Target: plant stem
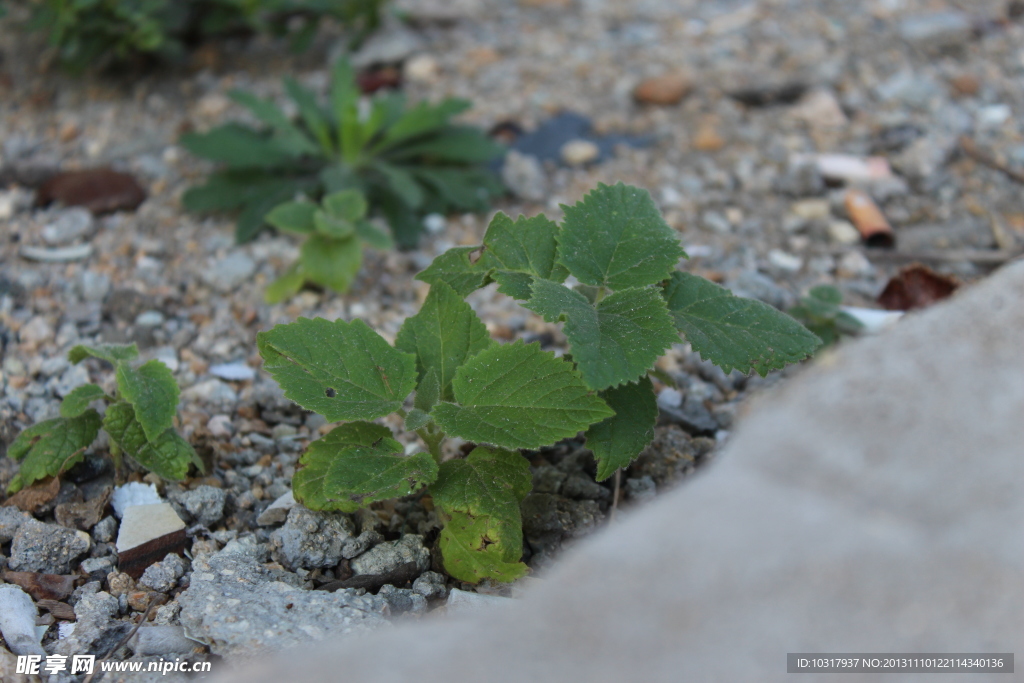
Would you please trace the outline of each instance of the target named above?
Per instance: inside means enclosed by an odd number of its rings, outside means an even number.
[[[440,464],[442,459],[441,445],[445,438],[445,434],[440,431],[435,432],[429,429],[429,423],[428,426],[423,427],[416,432],[428,446],[428,450],[437,463]]]
[[[124,482],[124,467],[122,455],[120,447],[114,443],[110,443],[110,454],[115,466],[115,484],[120,485]]]

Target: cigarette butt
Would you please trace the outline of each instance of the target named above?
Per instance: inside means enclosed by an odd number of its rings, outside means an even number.
[[[845,206],[852,222],[858,230],[867,246],[891,248],[895,245],[895,237],[892,228],[874,201],[865,192],[858,190],[849,190],[845,196]]]

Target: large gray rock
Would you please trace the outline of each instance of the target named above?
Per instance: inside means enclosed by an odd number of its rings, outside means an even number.
[[[246,682],[323,679],[342,669],[349,680],[539,681],[787,681],[786,652],[1024,652],[1024,460],[1020,425],[1024,409],[1024,264],[1015,264],[935,308],[909,316],[889,333],[847,345],[754,406],[728,447],[706,473],[581,544],[523,602],[465,621],[429,622],[338,644],[307,660],[295,657],[247,672]],[[962,680],[957,675],[934,675],[929,680]],[[1006,677],[978,675],[971,680],[1002,680]],[[848,675],[844,680],[877,680]]]
[[[271,534],[270,542],[274,558],[289,569],[304,568],[333,567],[342,559],[345,546],[352,538],[355,526],[350,517],[341,513],[313,511],[301,506],[295,506],[289,511],[286,523]]]
[[[90,549],[91,539],[87,533],[52,524],[46,524],[32,518],[21,524],[15,533],[12,541],[9,565],[12,570],[48,573],[53,574],[68,574],[71,570],[72,562]]]
[[[213,653],[226,656],[251,657],[342,634],[372,629],[387,623],[382,616],[388,608],[384,599],[371,595],[358,595],[351,589],[330,592],[299,589],[276,579],[243,544],[236,544],[236,549],[228,547],[213,555],[202,555],[195,558],[189,588],[176,598],[181,606],[180,621],[188,637],[208,643]]]

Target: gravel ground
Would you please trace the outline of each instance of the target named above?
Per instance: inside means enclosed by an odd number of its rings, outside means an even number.
[[[224,95],[232,87],[280,97],[280,76],[290,72],[321,88],[338,38],[327,29],[310,52],[297,58],[273,42],[228,42],[202,48],[188,66],[131,77],[75,80],[40,68],[40,45],[6,25],[1,28],[0,119],[0,282],[0,443],[32,423],[56,415],[60,398],[78,385],[110,376],[98,365],[69,366],[64,357],[71,344],[94,341],[138,343],[145,357],[166,361],[183,388],[179,427],[211,466],[208,476],[173,485],[133,475],[152,484],[188,526],[187,560],[167,558],[137,580],[115,571],[118,517],[105,508],[78,533],[60,526],[59,506],[97,500],[113,482],[98,455],[63,479],[58,496],[28,516],[0,507],[0,569],[75,576],[55,600],[74,606],[78,626],[60,642],[60,607],[49,610],[48,650],[104,653],[119,641],[133,615],[149,610],[154,623],[201,637],[214,655],[235,655],[326,634],[323,614],[340,614],[335,631],[374,628],[399,615],[420,615],[442,604],[451,588],[510,595],[515,587],[461,585],[443,575],[434,546],[438,529],[430,500],[400,499],[352,516],[316,514],[281,503],[304,445],[331,426],[295,407],[259,369],[254,333],[301,316],[366,320],[390,340],[423,299],[427,288],[411,277],[453,244],[478,244],[489,216],[448,216],[415,252],[371,254],[350,294],[304,292],[286,304],[264,305],[263,289],[298,254],[295,240],[266,234],[244,247],[233,246],[231,218],[183,214],[179,195],[211,168],[175,145],[178,133],[245,116]],[[1018,173],[1024,172],[1024,9],[1019,2],[914,0],[835,1],[477,0],[404,2],[411,24],[387,28],[355,58],[359,63],[400,62],[410,97],[468,96],[476,106],[465,118],[488,128],[509,121],[529,132],[566,110],[587,117],[593,130],[584,137],[629,136],[640,145],[551,147],[542,161],[514,152],[502,172],[514,193],[494,209],[560,218],[559,204],[574,202],[597,183],[622,181],[649,189],[692,256],[686,268],[784,309],[816,284],[835,284],[848,304],[869,306],[898,267],[918,259],[970,283],[1017,253],[1024,244],[1024,208],[1020,182],[962,152],[962,135]],[[623,508],[650,499],[714,456],[748,393],[779,380],[726,375],[678,344],[659,364],[679,387],[662,387],[657,438],[622,479]],[[540,574],[564,546],[607,522],[612,496],[610,483],[595,483],[593,459],[571,440],[530,455],[535,487],[524,503],[525,560]],[[54,171],[109,165],[136,175],[149,194],[137,210],[93,218],[78,208],[33,208],[33,184]],[[562,333],[488,287],[469,299],[495,336],[565,347]],[[854,184],[871,194],[896,232],[895,250],[863,247],[843,203]],[[883,157],[891,170],[860,181],[818,162],[821,154]],[[25,247],[84,247],[82,258],[58,263],[26,259]],[[227,595],[241,621],[224,619],[217,602]],[[115,657],[168,654],[137,645]],[[16,466],[1,459],[0,484],[5,488]],[[335,582],[348,584],[334,593],[310,590]]]

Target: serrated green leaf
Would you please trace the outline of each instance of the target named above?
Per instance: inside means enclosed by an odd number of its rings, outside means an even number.
[[[256,334],[258,349],[265,362],[264,367],[280,384],[286,396],[306,409],[320,413],[329,421],[372,419],[397,411],[416,384],[416,359],[414,355],[395,349],[359,319],[352,322],[299,318],[296,322],[277,326],[268,331]]]
[[[111,439],[123,452],[148,470],[165,479],[178,481],[187,476],[189,466],[196,458],[193,448],[171,428],[158,435],[154,440],[148,439],[132,405],[124,400],[108,407],[103,420],[103,427]]]
[[[61,416],[67,418],[72,418],[77,417],[84,413],[88,408],[90,403],[95,400],[106,398],[106,395],[102,388],[93,384],[86,384],[76,388],[64,397],[61,403],[60,410]]]
[[[76,417],[61,417],[43,421],[24,430],[7,449],[7,454],[13,459],[22,461],[18,474],[11,482],[8,488],[9,495],[38,480],[51,476],[56,476],[82,460],[86,448],[95,440],[100,428],[101,418],[95,410],[87,409]]]
[[[323,210],[316,210],[313,215],[313,223],[316,232],[323,236],[336,240],[341,240],[352,236],[355,231],[355,226],[350,221],[336,217]]]
[[[339,292],[347,291],[358,272],[362,262],[362,254],[361,243],[353,237],[339,240],[316,234],[307,239],[303,244],[300,251],[301,270],[306,279]]]
[[[620,183],[613,186],[601,184],[574,206],[563,206],[565,217],[558,238],[560,262],[583,284],[608,287],[614,290],[655,284],[667,278],[680,258],[685,256],[677,235],[664,221],[657,207],[647,191]]]
[[[452,247],[435,258],[429,267],[418,274],[415,278],[432,285],[438,282],[443,282],[447,284],[457,293],[463,297],[487,284],[489,269],[481,265],[478,260],[472,260],[475,255],[481,255],[481,247],[468,247]]]
[[[549,280],[535,279],[532,286],[532,296],[525,305],[541,315],[549,322],[565,321],[564,331],[570,343],[572,355],[587,385],[593,389],[603,389],[636,380],[647,372],[667,348],[680,340],[659,290],[652,288],[632,288],[613,293],[594,306],[582,294]]]
[[[314,231],[314,215],[317,211],[316,205],[310,202],[300,201],[292,201],[277,205],[264,217],[265,222],[280,230],[301,234],[308,234]]]
[[[409,456],[402,455],[404,447],[392,438],[389,428],[366,422],[353,422],[336,428],[322,438],[312,442],[300,460],[300,468],[293,477],[293,488],[297,500],[311,509],[352,512],[375,501],[405,496],[414,493],[435,480],[438,474],[438,465],[429,453],[420,453]]]
[[[298,264],[294,264],[288,271],[268,286],[265,292],[264,298],[267,304],[275,304],[285,300],[298,292],[302,287],[305,281],[305,277],[301,271]]]
[[[138,349],[135,343],[129,345],[111,344],[87,345],[77,345],[68,352],[68,360],[73,364],[77,364],[86,358],[93,357],[115,364],[121,361],[130,361],[138,358]]]
[[[613,413],[602,400],[587,388],[580,375],[568,362],[540,349],[538,344],[516,343],[491,346],[471,358],[457,370],[452,386],[456,403],[439,402],[430,414],[446,433],[479,443],[489,443],[505,448],[538,448],[572,436]]]
[[[416,354],[419,381],[431,370],[436,368],[440,383],[442,400],[452,400],[451,383],[458,368],[474,355],[493,344],[485,326],[472,309],[453,289],[442,281],[431,286],[430,291],[419,313],[406,319],[397,335],[395,346],[401,350]]]
[[[414,404],[415,408],[423,411],[429,413],[440,399],[441,393],[441,389],[439,375],[437,368],[433,368],[419,381],[414,399]]]
[[[698,276],[676,271],[663,292],[677,327],[696,352],[728,373],[734,368],[745,373],[753,370],[762,375],[808,357],[821,345],[821,341],[795,319],[760,301],[735,296],[727,289]]]
[[[418,408],[413,408],[407,412],[404,422],[404,427],[406,431],[413,432],[423,427],[430,422],[430,417],[427,412]]]
[[[519,561],[522,553],[522,530],[520,504],[532,488],[532,480],[528,461],[518,453],[500,449],[477,447],[465,459],[448,461],[442,464],[437,482],[430,488],[434,502],[445,518],[445,525],[439,537],[445,568],[454,578],[475,584],[486,578],[502,581],[511,581],[525,574],[528,568]]]
[[[585,434],[587,447],[591,449],[598,464],[597,481],[603,481],[620,469],[629,465],[654,438],[654,429],[658,416],[658,408],[653,386],[649,378],[645,376],[635,383],[628,383],[599,393],[614,412],[614,416],[590,427]]]
[[[366,199],[362,192],[354,189],[350,189],[329,194],[323,198],[322,203],[326,211],[335,218],[351,222],[357,221],[365,217],[368,207]]]
[[[360,220],[355,223],[355,232],[358,238],[362,240],[369,246],[381,250],[385,250],[393,248],[394,244],[392,239],[384,232],[368,220]]]
[[[496,270],[492,275],[499,284],[499,291],[524,301],[529,295],[529,276],[538,277],[558,282],[563,282],[568,272],[557,260],[557,225],[542,215],[529,218],[520,215],[514,223],[507,215],[499,212],[491,221],[484,238],[484,245],[478,267]]]
[[[179,388],[170,370],[163,362],[153,359],[135,369],[125,363],[119,363],[115,373],[120,396],[131,404],[148,440],[155,441],[161,434],[172,426],[179,398]]]

